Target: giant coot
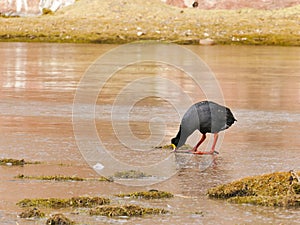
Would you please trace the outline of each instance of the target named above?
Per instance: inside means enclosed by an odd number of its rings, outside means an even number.
[[[173,151],[175,151],[180,147],[185,144],[187,139],[195,130],[199,130],[202,134],[202,136],[200,140],[192,150],[193,153],[198,154],[212,154],[215,152],[215,148],[218,138],[218,134],[219,132],[228,128],[236,121],[230,109],[226,107],[211,101],[201,101],[191,106],[184,115],[181,122],[177,135],[170,141],[173,147]],[[198,148],[203,142],[206,138],[206,133],[210,133],[214,134],[214,139],[211,150],[208,152],[204,152],[198,151]]]

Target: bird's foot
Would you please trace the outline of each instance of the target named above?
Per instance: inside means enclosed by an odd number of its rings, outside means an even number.
[[[208,152],[198,151],[193,152],[193,154],[204,155],[209,155],[218,154],[220,153],[214,150]]]
[[[188,151],[188,152],[193,153],[199,152],[198,151],[198,150],[195,146],[194,148]]]

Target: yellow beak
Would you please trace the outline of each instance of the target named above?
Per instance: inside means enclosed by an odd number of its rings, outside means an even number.
[[[173,144],[171,144],[173,152],[174,151],[176,150],[176,146]]]

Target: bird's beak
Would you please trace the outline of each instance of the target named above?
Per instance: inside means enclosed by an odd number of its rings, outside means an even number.
[[[176,146],[173,144],[171,144],[172,148],[172,151],[175,151],[176,150]]]

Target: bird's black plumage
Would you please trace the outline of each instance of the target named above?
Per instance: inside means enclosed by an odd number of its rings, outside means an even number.
[[[184,115],[181,122],[179,130],[176,136],[171,141],[177,148],[181,147],[186,141],[189,136],[196,130],[198,130],[204,135],[207,133],[213,133],[215,134],[230,127],[236,120],[233,115],[230,109],[226,107],[211,101],[201,101],[191,106]]]

